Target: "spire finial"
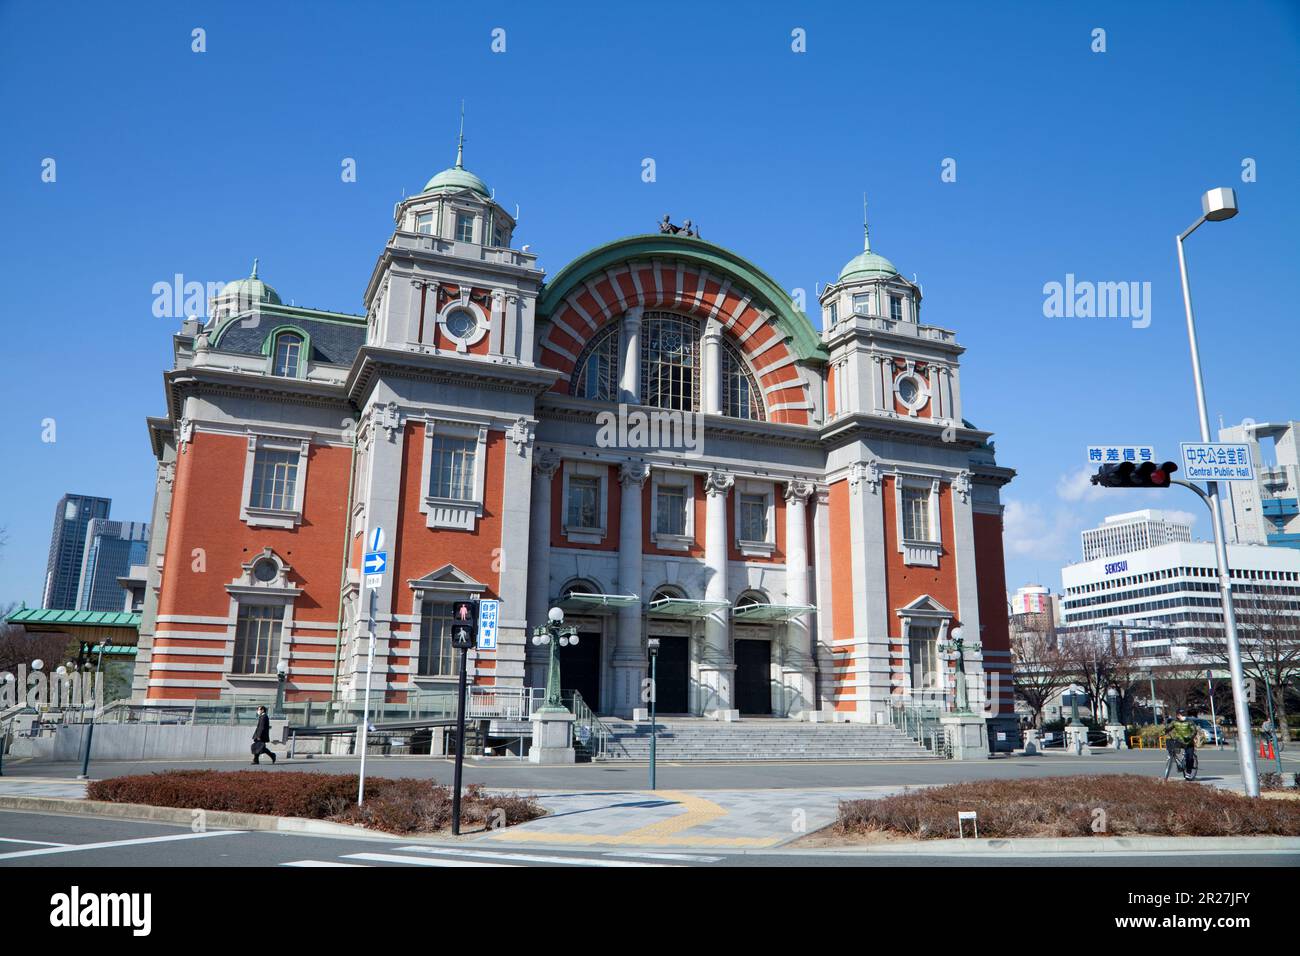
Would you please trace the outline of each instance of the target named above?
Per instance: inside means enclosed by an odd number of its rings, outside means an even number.
[[[461,107],[460,130],[458,139],[457,156],[455,164],[455,168],[463,168],[464,120],[464,100],[462,99]]]
[[[864,237],[864,252],[870,252],[869,229],[867,211],[868,206],[866,192],[863,193]]]
[[[259,259],[255,257],[253,264],[251,273],[250,278],[258,278],[258,267]]]

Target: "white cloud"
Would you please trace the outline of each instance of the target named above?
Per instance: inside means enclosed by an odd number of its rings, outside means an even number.
[[[1016,557],[1040,558],[1063,562],[1075,551],[1081,525],[1079,516],[1068,509],[1052,509],[1049,513],[1039,504],[1011,500],[1006,503],[1004,514],[1004,547],[1007,554]]]
[[[1161,509],[1169,521],[1180,522],[1184,522],[1195,527],[1195,525],[1198,515],[1193,512],[1173,509]]]
[[[1060,476],[1057,483],[1057,494],[1060,499],[1067,501],[1098,501],[1106,496],[1107,490],[1097,485],[1092,484],[1090,480],[1094,472],[1085,468],[1066,474]]]

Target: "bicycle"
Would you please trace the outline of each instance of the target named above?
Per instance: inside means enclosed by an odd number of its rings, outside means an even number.
[[[1178,745],[1169,747],[1169,754],[1164,773],[1164,779],[1168,780],[1172,770],[1176,767],[1186,781],[1191,781],[1195,779],[1198,771],[1198,763],[1194,747],[1183,745]]]

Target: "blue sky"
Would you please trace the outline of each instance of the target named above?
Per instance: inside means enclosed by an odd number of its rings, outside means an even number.
[[[1242,215],[1201,229],[1187,245],[1213,419],[1300,418],[1296,363],[1300,7],[1293,3],[746,4],[743,14],[699,4],[192,3],[52,4],[0,2],[0,253],[4,282],[0,441],[5,453],[0,601],[39,602],[54,503],[65,490],[112,497],[114,518],[148,520],[154,481],[145,417],[164,413],[162,382],[176,320],[154,317],[152,286],[177,274],[203,282],[236,279],[260,256],[262,276],[296,304],[359,312],[364,284],[392,225],[392,204],[452,161],[460,99],[467,105],[466,164],[522,212],[516,243],[529,243],[551,274],[591,245],[651,229],[664,212],[699,222],[703,236],[749,257],[789,289],[815,290],[860,249],[861,192],[870,193],[873,247],[925,286],[924,321],[959,332],[966,417],[995,433],[1000,460],[1020,473],[1006,490],[1009,587],[1034,579],[1059,588],[1059,566],[1078,557],[1078,531],[1104,514],[1144,507],[1200,508],[1185,491],[1099,493],[1081,481],[1085,444],[1140,440],[1170,451],[1198,437],[1173,238],[1197,216],[1205,188],[1235,186]],[[1151,283],[1151,326],[1136,330],[1128,319],[1044,318],[1043,285],[1066,278]],[[207,52],[191,52],[193,28],[206,30]],[[357,182],[340,180],[343,159],[356,159]],[[657,182],[641,181],[643,158],[656,160]],[[940,181],[944,159],[956,159],[957,181]],[[792,30],[806,30],[806,53],[792,52]],[[56,160],[56,182],[40,180],[45,158]],[[1242,182],[1243,159],[1256,161],[1257,181]],[[1106,52],[1092,52],[1093,29],[1105,29]],[[493,29],[505,30],[505,53],[491,51]],[[43,421],[53,418],[57,441],[42,441]]]

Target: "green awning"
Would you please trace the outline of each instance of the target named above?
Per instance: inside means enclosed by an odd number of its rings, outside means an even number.
[[[618,608],[639,605],[641,600],[637,594],[608,594],[571,592],[559,600],[555,605],[566,611],[597,613],[603,608]]]
[[[794,618],[816,610],[816,606],[808,605],[746,604],[733,609],[732,614],[733,619],[741,621],[778,622],[788,622]]]
[[[707,617],[714,612],[731,606],[729,601],[714,601],[679,598],[662,598],[649,603],[647,610],[649,615],[658,617],[696,619]]]
[[[69,626],[90,627],[116,627],[138,629],[141,618],[140,613],[97,611],[83,611],[63,609],[23,608],[11,613],[6,619],[6,623],[26,625],[30,631],[36,629],[30,625],[46,625],[42,629],[58,629]]]

